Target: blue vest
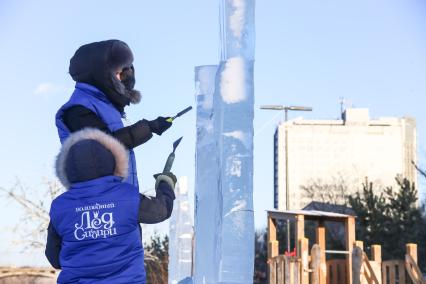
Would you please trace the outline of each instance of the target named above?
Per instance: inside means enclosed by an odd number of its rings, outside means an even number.
[[[140,201],[140,196],[137,188],[121,181],[121,178],[114,176],[108,176],[73,184],[69,190],[58,197],[52,202],[50,213],[50,219],[53,226],[62,239],[62,244],[60,254],[60,262],[62,270],[58,278],[58,283],[140,283],[145,284],[144,254],[142,244],[140,228],[138,221],[138,212]]]
[[[98,116],[107,126],[111,132],[118,130],[124,127],[121,114],[108,99],[105,94],[93,86],[85,83],[76,83],[75,89],[69,101],[62,106],[58,111],[56,115],[56,124],[61,144],[70,135],[70,131],[61,119],[65,110],[74,106],[80,105],[90,110]],[[131,148],[129,151],[129,174],[125,182],[132,184],[138,188],[138,182],[135,156],[134,152]]]

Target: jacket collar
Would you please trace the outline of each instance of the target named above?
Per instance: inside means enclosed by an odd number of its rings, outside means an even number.
[[[95,187],[100,188],[98,189],[103,190],[110,187],[107,185],[111,185],[116,184],[122,182],[123,178],[117,176],[111,175],[110,176],[106,176],[86,181],[71,184],[70,188],[67,190],[76,192],[77,191],[84,190],[85,192],[93,190],[96,190]],[[101,186],[103,187],[98,187]]]
[[[112,105],[112,104],[110,101],[104,93],[94,86],[86,83],[78,82],[77,82],[75,86],[76,90],[78,90],[96,98],[102,100],[102,101]]]

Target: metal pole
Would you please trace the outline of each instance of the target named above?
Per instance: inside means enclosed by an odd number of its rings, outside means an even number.
[[[285,210],[290,210],[290,199],[289,181],[288,158],[288,131],[287,127],[288,115],[288,110],[301,111],[310,111],[314,110],[311,107],[297,106],[271,105],[264,105],[260,107],[261,109],[278,110],[284,110],[285,114],[285,167],[285,171],[286,199]],[[286,225],[287,223],[287,251],[290,252],[290,220],[287,220]]]
[[[289,195],[290,197],[289,190],[289,180],[288,176],[289,172],[288,167],[288,131],[287,127],[288,115],[288,107],[284,107],[285,113],[285,175],[286,195],[286,210],[289,210],[290,208]],[[287,220],[286,224],[287,230],[287,250],[289,253],[291,249],[290,242],[290,220]]]

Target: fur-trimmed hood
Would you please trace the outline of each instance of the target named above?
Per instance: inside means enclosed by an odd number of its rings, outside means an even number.
[[[82,82],[92,85],[101,90],[121,113],[124,113],[124,107],[131,103],[136,104],[140,102],[141,98],[141,94],[138,90],[134,89],[135,83],[135,70],[133,64],[133,53],[127,44],[119,40],[107,40],[103,41],[90,43],[79,47],[71,59],[70,58],[69,72],[72,78],[77,82]],[[119,70],[123,70],[120,80],[116,78],[115,73]]]
[[[86,128],[72,134],[65,140],[59,153],[56,159],[56,174],[64,187],[69,188],[72,183],[85,181],[109,175],[121,176],[124,180],[128,174],[128,162],[129,158],[127,149],[115,138],[97,129],[90,128]]]

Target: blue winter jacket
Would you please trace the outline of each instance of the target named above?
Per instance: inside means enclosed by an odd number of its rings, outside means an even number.
[[[140,195],[137,188],[127,183],[121,182],[122,178],[115,176],[106,176],[87,181],[72,184],[68,191],[56,198],[52,203],[50,212],[51,224],[62,239],[62,245],[60,253],[61,272],[57,283],[145,283],[144,256],[138,219],[138,210],[140,202]]]
[[[108,99],[105,94],[95,87],[89,84],[77,82],[73,93],[68,102],[63,105],[58,111],[55,118],[58,132],[61,143],[70,135],[70,131],[66,126],[62,120],[63,115],[65,110],[74,106],[80,105],[90,110],[103,120],[111,132],[116,131],[124,127],[121,114]],[[131,148],[129,151],[129,172],[126,182],[138,187],[138,182],[135,156],[134,152]]]

